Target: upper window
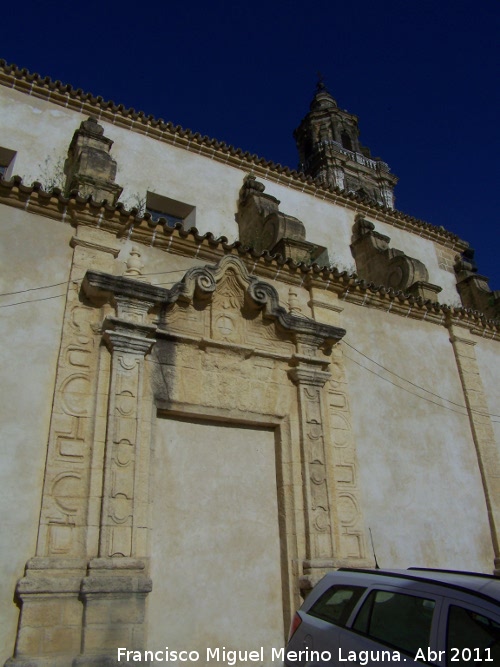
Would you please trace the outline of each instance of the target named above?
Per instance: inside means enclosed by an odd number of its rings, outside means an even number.
[[[458,667],[469,666],[471,662],[479,662],[486,661],[492,665],[500,665],[500,623],[484,615],[462,607],[450,605],[448,617],[447,644],[447,658],[448,664]]]
[[[309,610],[308,614],[337,625],[345,626],[356,604],[366,589],[365,587],[351,586],[334,586],[326,591]]]
[[[0,147],[0,176],[7,180],[12,174],[12,170],[16,153],[16,151]]]
[[[184,227],[191,227],[195,225],[195,206],[172,199],[168,197],[157,194],[158,193],[147,192],[146,205],[146,212],[150,213],[153,220],[156,221],[162,218],[166,219],[168,226],[174,227],[176,223],[182,223]]]
[[[354,622],[353,629],[368,636],[377,641],[415,656],[419,648],[429,646],[430,634],[435,604],[435,600],[410,595],[379,590],[375,590],[370,593],[359,612]]]
[[[341,134],[341,138],[342,146],[346,149],[350,151],[353,151],[352,141],[350,135],[345,131],[344,130]]]

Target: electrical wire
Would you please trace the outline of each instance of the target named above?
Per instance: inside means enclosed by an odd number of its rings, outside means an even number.
[[[349,343],[343,337],[342,342],[366,359],[402,381],[407,383],[414,387],[435,397],[443,401],[445,401],[457,407],[467,410],[467,407],[461,404],[446,398],[427,389],[397,374],[360,351]],[[484,412],[470,408],[470,411],[481,416],[490,417],[496,417],[500,419],[500,415]],[[349,357],[353,361],[364,368],[366,368]]]
[[[38,286],[10,292],[0,293],[0,297],[9,296],[20,294],[43,289],[48,289],[59,286],[71,284],[69,283],[73,282],[78,282],[84,279],[82,278],[72,278],[67,281],[63,281],[55,284]],[[184,273],[189,269],[178,269],[176,270],[147,273],[141,274],[144,276],[163,275],[182,272]],[[159,283],[162,284],[169,284],[167,283]]]
[[[397,374],[365,354],[352,345],[344,338],[342,342],[361,356],[393,376],[419,390],[466,411],[464,415],[467,416],[469,411],[477,415],[491,418],[495,417],[500,419],[500,415],[482,412],[457,403],[419,385]],[[388,379],[345,354],[345,357],[362,368],[370,372],[385,381],[400,389],[440,407],[464,416],[462,412],[436,402],[397,384]],[[0,297],[21,294],[42,289],[48,289],[81,280],[73,278],[70,280],[44,286],[40,286],[12,292],[0,293]],[[1,304],[0,308],[6,308],[30,303],[37,302],[63,297],[67,294],[61,294],[18,302],[8,304]],[[185,272],[186,269],[173,270],[143,274],[144,276],[163,275],[174,273]],[[500,421],[496,421],[492,419],[492,423],[500,423]],[[171,284],[170,282],[166,282],[158,284]]]
[[[4,304],[0,305],[0,308],[6,308],[14,306],[23,305],[23,304],[36,302],[43,301],[66,296],[66,293],[62,294],[45,297],[41,297],[36,299],[29,299],[24,301],[12,303],[10,304]]]

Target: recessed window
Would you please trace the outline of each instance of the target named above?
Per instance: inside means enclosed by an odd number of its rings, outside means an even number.
[[[153,221],[157,221],[161,218],[166,219],[169,227],[174,227],[176,223],[180,223],[187,228],[195,226],[195,206],[166,197],[157,193],[147,192],[146,205],[146,212],[150,213]]]
[[[353,151],[353,148],[351,138],[347,132],[343,131],[341,135],[341,139],[342,145],[346,150]]]
[[[16,155],[16,151],[11,150],[6,148],[0,147],[0,176],[7,180],[12,175],[12,171],[14,162]]]

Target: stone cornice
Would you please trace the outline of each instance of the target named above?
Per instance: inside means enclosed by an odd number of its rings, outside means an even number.
[[[500,340],[500,323],[487,318],[478,311],[431,302],[381,286],[358,279],[356,275],[344,271],[299,263],[265,251],[260,253],[237,242],[229,243],[225,236],[217,238],[211,233],[200,234],[195,227],[187,230],[178,225],[174,228],[160,222],[154,223],[147,217],[138,217],[120,205],[114,207],[76,196],[64,197],[59,189],[47,194],[39,184],[31,187],[24,186],[18,177],[6,182],[0,178],[0,203],[69,224],[73,226],[97,227],[120,238],[126,237],[145,246],[153,246],[162,251],[213,262],[228,254],[239,257],[244,261],[250,273],[259,275],[262,279],[279,280],[285,283],[307,288],[312,287],[337,293],[342,301],[385,311],[389,313],[442,325],[450,316],[461,326],[467,327],[475,334],[490,339]]]
[[[322,388],[331,377],[331,373],[313,368],[302,366],[290,369],[287,374],[296,385],[303,385],[314,386]]]
[[[70,245],[74,248],[78,246],[111,254],[116,258],[119,254],[119,249],[113,248],[99,244],[80,239],[75,236],[74,235],[70,241]]]
[[[216,160],[247,172],[251,171],[257,176],[307,193],[313,196],[342,205],[368,217],[428,238],[445,246],[459,250],[468,247],[467,243],[452,233],[403,213],[377,204],[370,204],[354,193],[347,193],[336,188],[324,188],[310,177],[291,169],[218,141],[145,114],[93,95],[71,86],[39,75],[0,60],[0,84],[83,114],[96,116],[100,121],[104,121]]]

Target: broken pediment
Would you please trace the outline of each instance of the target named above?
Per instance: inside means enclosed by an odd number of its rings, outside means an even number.
[[[401,291],[426,300],[436,301],[438,293],[443,289],[428,282],[428,272],[424,263],[417,259],[406,255],[403,251],[390,247],[390,238],[376,231],[373,223],[359,216],[354,224],[351,248],[356,264],[356,270],[359,277],[378,286],[382,285],[397,291]]]
[[[134,309],[134,304],[141,303],[157,313],[157,333],[178,333],[188,336],[240,345],[272,346],[283,342],[291,353],[295,348],[301,353],[314,355],[319,348],[328,349],[344,336],[345,331],[290,312],[280,304],[278,292],[272,285],[249,274],[245,264],[237,256],[227,255],[216,264],[190,268],[181,280],[169,289],[157,287],[123,276],[116,276],[88,270],[84,280],[83,291],[98,306],[107,300],[117,304],[118,318],[108,318],[108,321],[127,320],[127,328],[134,328],[133,320],[127,316],[127,309]]]
[[[240,193],[237,218],[240,241],[259,252],[267,250],[272,254],[279,254],[296,262],[315,263],[322,265],[328,265],[328,254],[326,248],[306,241],[306,230],[302,221],[279,210],[280,201],[274,197],[265,193],[265,186],[256,180],[255,176],[249,174],[245,179]]]
[[[206,303],[210,302],[210,337],[229,341],[249,342],[248,337],[255,339],[258,327],[262,330],[265,339],[269,339],[271,324],[275,327],[274,340],[298,341],[308,337],[315,340],[317,347],[325,345],[330,346],[339,340],[345,334],[344,330],[318,323],[311,319],[293,314],[280,305],[278,292],[272,285],[249,274],[245,265],[239,258],[229,255],[222,258],[218,264],[201,267],[194,267],[187,272],[181,282],[174,285],[170,291],[171,302],[190,303],[195,309]]]

